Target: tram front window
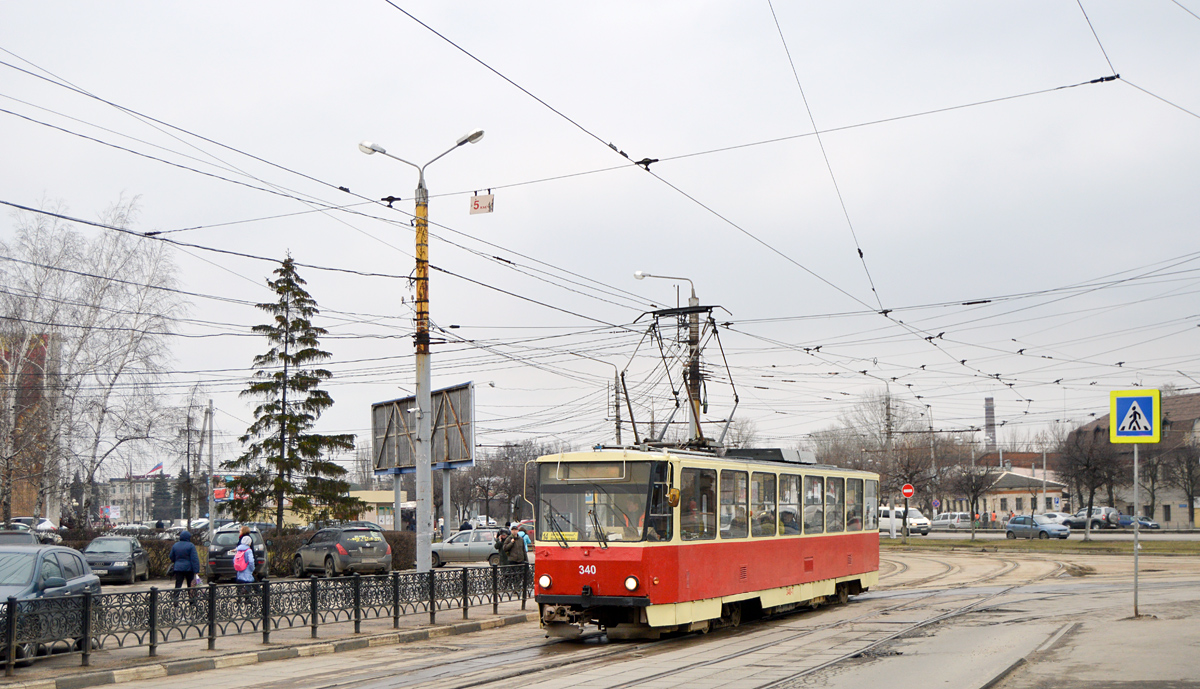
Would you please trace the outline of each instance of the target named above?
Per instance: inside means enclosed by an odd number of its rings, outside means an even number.
[[[548,462],[539,464],[539,498],[538,539],[545,541],[590,541],[623,542],[647,540],[666,540],[671,538],[671,521],[669,507],[665,515],[658,509],[647,510],[654,485],[670,475],[668,463],[664,462]]]

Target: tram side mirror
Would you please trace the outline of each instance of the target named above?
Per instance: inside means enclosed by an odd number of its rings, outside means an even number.
[[[678,488],[673,488],[668,491],[667,496],[667,501],[669,505],[673,508],[678,506],[680,502],[680,492]]]

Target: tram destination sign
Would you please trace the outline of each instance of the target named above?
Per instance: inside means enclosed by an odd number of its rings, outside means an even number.
[[[1134,390],[1110,391],[1109,426],[1111,443],[1159,443],[1161,436],[1161,394],[1159,390]]]
[[[472,382],[432,391],[432,429],[431,460],[433,468],[465,468],[474,464],[474,387]],[[417,408],[415,395],[372,404],[373,469],[376,475],[409,473],[415,471],[415,448],[417,437]]]

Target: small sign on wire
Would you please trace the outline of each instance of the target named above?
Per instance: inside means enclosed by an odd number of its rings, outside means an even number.
[[[471,197],[471,201],[470,214],[491,213],[494,209],[494,195],[490,193],[485,195],[476,194]]]

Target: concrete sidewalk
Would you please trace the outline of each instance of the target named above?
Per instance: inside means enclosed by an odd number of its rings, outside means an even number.
[[[531,599],[523,612],[520,600],[500,603],[497,615],[492,615],[491,603],[468,609],[469,619],[464,620],[462,609],[441,610],[436,615],[437,624],[430,625],[428,612],[401,616],[399,629],[394,629],[392,617],[362,620],[360,634],[353,634],[353,621],[318,626],[318,639],[312,639],[310,626],[272,629],[269,644],[263,644],[261,630],[235,636],[217,636],[215,650],[209,652],[206,638],[159,644],[156,657],[149,657],[149,645],[107,648],[92,652],[89,667],[82,667],[79,653],[40,658],[32,666],[16,669],[14,677],[0,678],[0,689],[75,689],[300,657],[342,652],[369,647],[406,643],[537,621],[536,604]]]

